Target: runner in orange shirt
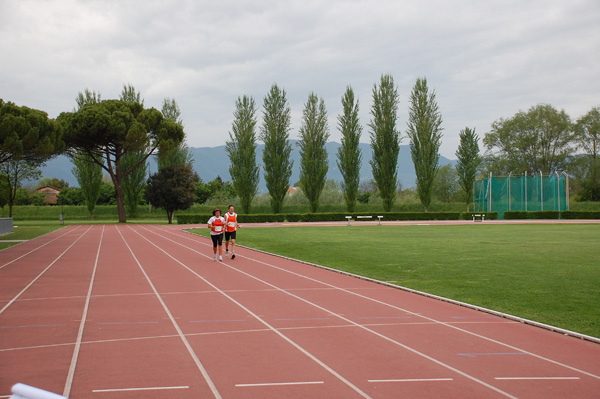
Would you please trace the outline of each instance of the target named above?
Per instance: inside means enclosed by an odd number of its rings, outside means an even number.
[[[226,226],[225,229],[225,255],[228,256],[229,254],[229,242],[231,239],[231,259],[233,260],[235,257],[234,249],[236,237],[236,230],[240,227],[237,221],[237,215],[234,211],[234,206],[229,204],[228,211],[225,215]]]

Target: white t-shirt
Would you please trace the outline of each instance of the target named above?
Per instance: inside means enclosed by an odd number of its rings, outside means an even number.
[[[225,220],[222,216],[216,217],[217,216],[213,216],[209,219],[208,224],[212,225],[213,224],[215,220],[219,219],[222,221],[222,225],[213,227],[211,230],[210,234],[212,235],[216,235],[221,234],[224,232],[225,224]],[[220,231],[215,231],[215,230],[219,230]]]

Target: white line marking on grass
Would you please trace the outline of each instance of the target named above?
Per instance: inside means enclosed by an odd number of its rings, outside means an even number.
[[[11,300],[0,310],[0,315],[25,292],[48,270],[65,254],[80,240],[82,236],[88,232],[92,228],[91,227],[87,230],[68,247],[37,276]]]
[[[427,382],[448,381],[452,381],[455,379],[451,378],[434,378],[430,379],[399,379],[377,380],[369,380],[367,381],[373,383],[392,382]]]
[[[100,389],[92,390],[93,393],[112,392],[116,392],[137,391],[141,391],[164,390],[187,389],[189,389],[189,386],[172,386],[168,387],[150,387],[130,388],[126,388],[104,389]]]
[[[96,256],[88,290],[77,336],[70,366],[63,394],[64,397],[69,397],[72,386],[74,375],[82,340],[83,334],[88,312],[90,300],[96,273],[105,227],[103,225],[100,237]]]
[[[577,377],[495,377],[496,380],[578,380],[581,378]]]
[[[307,385],[324,384],[324,381],[307,381],[305,382],[292,382],[270,383],[264,383],[242,384],[237,384],[234,386],[239,387],[253,387],[274,386],[280,386],[301,385]]]

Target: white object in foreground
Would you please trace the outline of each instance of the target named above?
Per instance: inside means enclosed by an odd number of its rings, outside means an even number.
[[[66,399],[65,397],[60,395],[37,388],[20,383],[16,383],[12,388],[13,395],[9,399]]]

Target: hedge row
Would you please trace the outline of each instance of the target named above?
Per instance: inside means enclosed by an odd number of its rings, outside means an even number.
[[[373,216],[373,220],[377,220],[377,216],[383,216],[383,221],[423,220],[468,220],[472,219],[473,212],[375,212],[357,212],[353,213],[306,213],[300,214],[296,213],[284,214],[239,214],[240,223],[297,222],[338,221],[347,221],[346,216],[352,216],[352,219],[356,220],[358,216]],[[177,214],[177,224],[205,224],[212,215],[210,214]],[[497,219],[499,213],[495,212],[484,212],[486,219]]]
[[[600,211],[561,211],[563,212],[555,211],[532,211],[528,212],[524,211],[506,211],[504,214],[504,219],[513,219],[511,220],[520,219],[600,219]]]

